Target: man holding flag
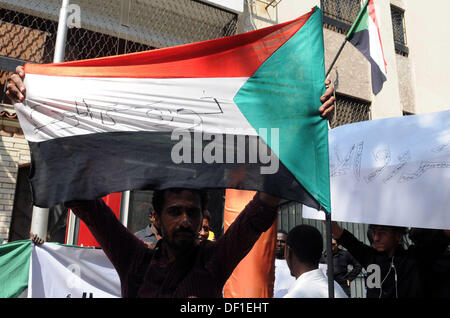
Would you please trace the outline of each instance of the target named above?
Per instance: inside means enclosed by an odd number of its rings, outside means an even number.
[[[208,184],[198,184],[201,180],[214,181],[198,178],[197,184],[179,183],[182,186],[169,186],[156,176],[159,183],[152,199],[156,215],[156,223],[161,230],[162,237],[155,250],[150,250],[125,227],[117,219],[101,199],[82,201],[88,197],[79,194],[77,188],[58,189],[51,198],[42,193],[41,205],[47,205],[54,201],[65,200],[67,206],[84,221],[115,267],[120,277],[123,297],[221,297],[223,286],[235,267],[250,250],[260,235],[272,225],[277,216],[278,195],[283,196],[283,191],[295,192],[296,199],[329,211],[328,162],[325,122],[319,116],[327,116],[334,108],[333,88],[327,79],[325,92],[322,96],[324,74],[322,29],[320,12],[317,8],[307,15],[292,22],[272,27],[273,33],[263,30],[226,39],[185,46],[178,49],[182,57],[187,54],[202,55],[189,59],[183,74],[179,74],[179,58],[173,57],[171,48],[161,50],[152,55],[146,53],[88,61],[60,66],[28,66],[32,77],[47,74],[43,78],[50,79],[52,74],[66,74],[59,79],[63,81],[81,72],[69,73],[81,66],[84,70],[82,83],[91,80],[89,72],[106,71],[100,77],[109,76],[116,77],[126,73],[129,62],[138,64],[153,57],[155,64],[137,68],[136,72],[150,72],[160,86],[169,71],[182,79],[188,75],[209,77],[207,83],[213,82],[217,74],[209,66],[214,65],[226,72],[234,71],[230,83],[247,80],[233,99],[254,129],[266,126],[268,115],[275,126],[284,129],[282,139],[284,148],[277,155],[287,168],[289,179],[278,173],[254,179],[254,175],[244,174],[238,169],[230,177],[256,182],[259,191],[223,236],[214,242],[206,241],[195,244],[206,202],[205,193],[195,186],[208,188]],[[27,137],[38,134],[33,146],[36,164],[49,163],[43,150],[55,141],[62,142],[62,149],[69,149],[72,138],[65,133],[94,128],[91,132],[83,131],[76,138],[88,138],[99,146],[99,127],[85,125],[95,117],[83,98],[81,103],[75,102],[76,113],[70,114],[66,105],[63,112],[27,131]],[[24,71],[20,66],[8,87],[8,96],[17,102],[25,101]],[[20,112],[33,126],[42,116],[55,115],[55,108],[37,115],[36,111],[55,104],[45,102],[31,107],[31,113]],[[91,180],[100,181],[101,190],[84,179],[90,188],[100,193],[109,189],[104,174],[97,177],[95,168],[89,166]],[[315,156],[299,163],[297,154],[291,149],[295,145],[314,151]],[[237,53],[266,61],[262,65],[249,61],[235,68]],[[208,98],[224,114],[236,105],[221,104],[218,99],[205,95],[200,102]],[[105,127],[109,124],[123,124],[111,119],[110,113],[102,111],[101,124]],[[217,49],[214,42],[225,47],[220,53],[221,63],[217,64]],[[298,46],[306,48],[305,56],[296,56]],[[77,123],[71,129],[61,128],[60,123]],[[211,113],[205,112],[203,123],[207,126]],[[122,160],[119,164],[129,164],[140,158]],[[107,132],[100,138],[121,136]],[[139,172],[142,167],[134,166],[127,171]],[[62,132],[61,138],[52,139],[57,131]],[[121,182],[128,187],[145,186]],[[72,181],[83,179],[83,175],[71,174],[77,177]],[[173,173],[170,185],[178,182]],[[156,119],[165,120],[167,114],[162,114]],[[172,125],[176,121],[166,120],[165,125]],[[139,138],[135,141],[152,142],[148,139]],[[147,153],[149,160],[158,153]],[[196,69],[194,63],[200,63],[203,68]],[[43,100],[29,97],[37,104]],[[134,180],[146,179],[136,174]],[[103,110],[105,103],[95,105]],[[319,38],[309,38],[314,32]],[[47,173],[57,173],[49,167]],[[292,115],[301,120],[292,121]],[[304,179],[305,173],[313,175]],[[315,108],[322,101],[318,112]],[[324,139],[315,135],[316,130]],[[87,165],[80,165],[84,172]],[[60,99],[57,103],[68,104]],[[169,85],[176,85],[178,79]],[[187,115],[186,110],[179,115]],[[132,120],[125,123],[131,126]],[[86,108],[80,111],[80,105]],[[314,143],[320,140],[320,145]]]

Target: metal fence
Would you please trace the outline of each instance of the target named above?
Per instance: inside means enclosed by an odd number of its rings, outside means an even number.
[[[69,7],[67,39],[65,50],[65,61],[78,60],[122,54],[178,45],[212,39],[224,36],[235,34],[237,29],[237,15],[197,1],[187,0],[100,0],[93,1],[83,0],[73,0]],[[3,92],[7,77],[14,68],[3,66],[11,63],[19,64],[25,61],[36,63],[49,63],[53,61],[61,0],[0,0],[0,66],[0,84]]]

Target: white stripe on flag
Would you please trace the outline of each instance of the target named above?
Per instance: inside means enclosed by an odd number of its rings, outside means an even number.
[[[242,114],[233,99],[238,91],[248,78],[186,78],[164,79],[130,78],[90,78],[62,77],[27,74],[25,80],[27,88],[27,99],[25,103],[15,105],[23,130],[28,141],[39,142],[56,138],[104,132],[158,131],[169,132],[175,129],[188,129],[213,133],[223,133],[226,128],[240,128],[234,133],[246,135],[258,135]]]
[[[381,40],[379,34],[379,30],[378,28],[371,17],[369,15],[368,22],[369,41],[370,49],[370,55],[375,62],[378,66],[381,72],[387,77],[386,66],[385,68],[383,52],[381,44]]]

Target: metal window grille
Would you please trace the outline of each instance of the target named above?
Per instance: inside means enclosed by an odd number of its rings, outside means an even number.
[[[346,124],[363,121],[370,120],[370,103],[368,102],[341,94],[336,94],[336,103],[335,112],[333,117],[330,123],[331,128],[333,128]]]
[[[74,27],[68,29],[65,51],[65,61],[77,60],[123,54],[207,40],[235,34],[237,30],[237,15],[233,13],[193,0],[98,0],[94,1],[84,0],[72,1],[79,8],[80,28]],[[50,63],[53,59],[61,0],[0,0],[0,62],[7,61],[11,65],[11,58],[17,62]],[[11,68],[1,67],[0,72],[0,92],[3,92],[7,77],[11,75]]]
[[[395,48],[396,53],[404,56],[408,56],[409,51],[407,45],[405,28],[404,19],[404,10],[401,9],[395,6],[391,5],[391,16],[392,20],[393,32]]]
[[[331,30],[345,35],[350,28],[357,16],[361,8],[361,4],[360,0],[321,0],[321,7],[323,11],[323,19],[324,27]]]

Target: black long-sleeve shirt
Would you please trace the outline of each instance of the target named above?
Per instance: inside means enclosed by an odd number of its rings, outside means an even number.
[[[362,267],[352,256],[347,250],[340,249],[335,253],[333,253],[334,276],[334,280],[342,286],[346,286],[347,281],[353,281],[358,275],[361,271]],[[325,252],[321,259],[321,263],[326,263],[326,254]],[[348,271],[348,265],[352,265],[352,270]]]
[[[422,246],[411,245],[407,250],[400,246],[396,248],[394,255],[390,258],[385,252],[379,252],[373,248],[361,242],[345,229],[337,242],[347,249],[358,262],[365,268],[371,264],[377,264],[380,268],[380,274],[381,288],[370,288],[368,285],[367,294],[367,298],[401,298],[426,297],[425,271],[429,269],[429,264],[441,253],[445,250],[446,246],[445,242],[434,241]]]
[[[224,284],[235,268],[251,249],[261,234],[270,228],[277,216],[277,210],[264,204],[256,195],[235,220],[225,233],[215,242],[205,241],[188,251],[182,260],[178,260],[174,263],[169,263],[166,243],[164,238],[159,241],[155,250],[149,249],[146,245],[124,226],[120,223],[107,205],[101,200],[72,202],[68,205],[78,217],[84,221],[116,269],[120,278],[122,297],[191,297],[221,297]]]

